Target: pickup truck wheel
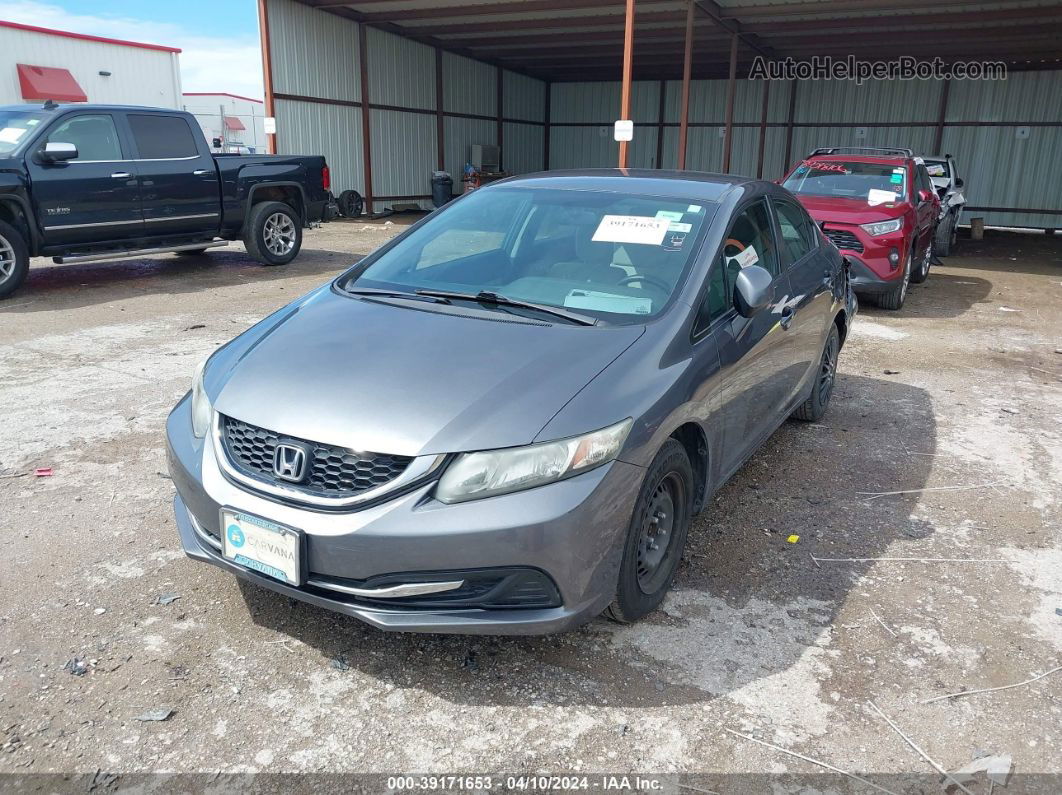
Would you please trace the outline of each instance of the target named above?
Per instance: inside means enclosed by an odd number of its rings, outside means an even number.
[[[286,264],[296,257],[301,248],[302,238],[302,229],[301,222],[297,214],[289,205],[279,202],[263,202],[252,207],[244,238],[244,242],[249,254],[263,264],[272,266]]]
[[[645,616],[660,604],[669,590],[682,555],[691,518],[694,487],[693,470],[686,450],[678,440],[672,438],[665,443],[650,466],[641,488],[629,526],[620,568],[615,599],[605,612],[605,616],[622,623],[628,623]]]
[[[27,275],[29,266],[29,255],[27,246],[21,234],[14,227],[0,220],[0,298],[6,297],[14,292],[24,281]]]

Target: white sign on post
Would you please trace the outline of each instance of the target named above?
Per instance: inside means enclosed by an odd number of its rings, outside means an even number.
[[[632,141],[633,137],[634,126],[632,120],[625,120],[621,119],[616,121],[614,127],[614,140],[618,142]]]
[[[264,117],[263,122],[264,130],[265,134],[276,134],[276,121],[275,117]]]

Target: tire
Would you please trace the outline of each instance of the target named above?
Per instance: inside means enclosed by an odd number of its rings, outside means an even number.
[[[0,299],[5,298],[15,292],[25,280],[29,270],[29,251],[21,232],[6,222],[0,221]]]
[[[881,308],[895,311],[900,309],[904,304],[910,280],[914,245],[913,242],[909,248],[907,257],[904,262],[903,271],[900,282],[895,288],[878,296],[878,303]]]
[[[949,256],[953,247],[953,242],[955,234],[955,220],[953,216],[949,215],[937,227],[934,238],[934,250],[937,256],[941,257],[945,257]]]
[[[363,213],[364,203],[362,196],[356,190],[346,190],[341,193],[337,200],[337,204],[340,214],[348,218],[354,218],[359,216]]]
[[[828,407],[832,395],[832,391],[836,378],[836,371],[840,346],[840,337],[837,325],[833,324],[820,360],[820,367],[812,386],[811,393],[807,400],[792,413],[792,417],[799,420],[809,422],[817,422],[823,417]]]
[[[291,206],[280,202],[264,202],[253,205],[244,235],[244,242],[249,254],[264,265],[274,266],[287,264],[297,256],[301,248],[302,238],[302,229],[300,217]]]
[[[920,257],[918,264],[914,269],[910,277],[911,283],[921,284],[925,282],[928,277],[933,253],[933,243],[931,240],[927,245]]]
[[[641,618],[657,608],[670,588],[682,554],[691,517],[694,482],[693,470],[685,448],[676,439],[669,439],[654,458],[641,487],[628,530],[614,600],[605,611],[605,615],[619,623],[628,623]],[[666,545],[661,549],[659,542],[661,536],[666,536]]]
[[[209,249],[206,248],[185,250],[173,252],[179,256],[198,256],[203,254]]]

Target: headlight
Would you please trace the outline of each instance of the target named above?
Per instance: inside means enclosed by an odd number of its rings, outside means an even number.
[[[201,362],[195,369],[192,381],[191,399],[192,426],[194,435],[199,438],[203,438],[207,433],[210,427],[212,419],[212,407],[204,389],[203,380],[205,367],[210,357]]]
[[[634,422],[631,418],[603,429],[577,437],[523,447],[464,454],[457,458],[443,474],[436,489],[436,498],[445,503],[454,503],[513,492],[546,484],[589,470],[613,460],[622,446]]]
[[[887,221],[864,224],[859,226],[871,236],[879,236],[899,231],[903,225],[903,219],[899,218]]]

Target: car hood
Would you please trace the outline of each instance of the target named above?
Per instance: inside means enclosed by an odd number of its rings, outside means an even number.
[[[894,219],[904,216],[910,207],[906,201],[898,201],[894,203],[870,205],[865,198],[825,197],[797,194],[797,198],[815,220],[851,224],[861,224]]]
[[[551,418],[590,381],[619,356],[644,332],[644,326],[587,327],[529,322],[503,312],[485,312],[483,317],[451,314],[341,296],[324,288],[260,323],[228,346],[207,369],[205,388],[218,412],[283,434],[364,451],[413,456],[517,446],[530,443]],[[617,418],[605,417],[599,425],[606,426]]]

